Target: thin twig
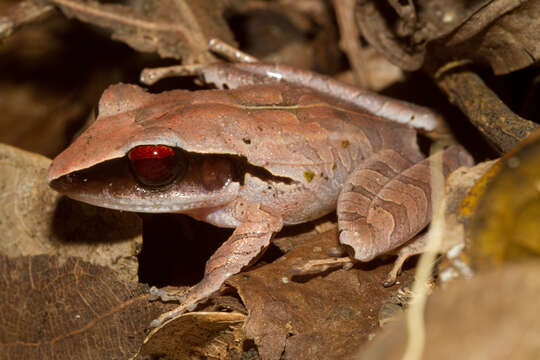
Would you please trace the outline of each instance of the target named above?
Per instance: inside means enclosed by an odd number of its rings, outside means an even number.
[[[210,39],[208,46],[209,50],[224,57],[228,60],[232,62],[255,63],[260,61],[258,59],[224,42],[219,39]]]
[[[174,77],[190,76],[194,76],[199,75],[201,71],[205,66],[204,64],[190,64],[188,65],[177,65],[164,67],[154,68],[146,68],[141,72],[140,77],[140,82],[147,85],[152,85],[157,82],[165,78]]]
[[[438,85],[446,94],[451,102],[458,106],[469,119],[500,153],[505,153],[515,146],[533,132],[540,127],[536,123],[518,116],[502,102],[494,92],[489,89],[477,74],[461,67],[445,71],[440,71],[433,75]]]
[[[90,5],[76,1],[68,0],[50,0],[48,1],[75,13],[80,13],[116,23],[135,27],[141,29],[152,31],[172,32],[180,35],[186,43],[191,43],[192,41],[189,30],[182,24],[177,22],[173,24],[162,22],[157,22],[125,16],[107,10],[100,6],[94,5]]]
[[[355,20],[354,11],[356,0],[333,0],[333,3],[336,14],[336,16],[341,35],[340,46],[347,54],[352,68],[356,83],[360,87],[370,89],[371,87],[369,76],[366,72],[367,68],[366,65],[367,59],[364,52],[362,50],[359,39],[360,33]]]

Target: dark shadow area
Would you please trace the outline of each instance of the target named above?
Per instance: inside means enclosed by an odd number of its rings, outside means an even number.
[[[465,147],[474,158],[476,162],[483,161],[497,157],[498,155],[475,127],[470,123],[465,115],[455,106],[450,103],[447,98],[433,82],[428,76],[421,72],[408,73],[407,81],[395,83],[381,93],[385,95],[435,109],[443,116],[459,143]],[[419,136],[419,143],[423,152],[425,153],[429,152],[429,145],[431,141],[422,136]],[[422,94],[421,98],[417,94]]]
[[[179,214],[139,214],[143,220],[143,246],[139,258],[139,281],[156,287],[194,285],[202,279],[206,262],[215,251],[232,233],[232,229],[219,228],[193,219],[187,216]]]
[[[101,208],[64,197],[61,197],[56,208],[52,225],[53,238],[58,239],[63,243],[85,243],[92,244],[122,242],[132,238],[140,232],[140,221],[136,214]]]

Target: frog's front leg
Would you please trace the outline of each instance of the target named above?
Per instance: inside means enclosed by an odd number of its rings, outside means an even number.
[[[361,261],[369,261],[381,254],[387,253],[409,241],[427,225],[431,218],[432,213],[430,175],[430,161],[442,161],[444,177],[461,165],[470,165],[472,160],[462,147],[452,146],[447,149],[419,162],[415,162],[405,158],[394,150],[383,150],[376,154],[365,164],[351,173],[339,197],[337,206],[338,222],[340,233],[340,243],[344,245],[354,259]],[[394,268],[385,282],[385,285],[392,285],[403,262],[410,254],[402,251]],[[415,253],[422,252],[418,247],[422,240],[414,245],[404,249],[410,249]]]
[[[152,322],[150,326],[155,327],[159,326],[168,320],[180,315],[185,312],[193,310],[197,304],[209,298],[219,291],[222,284],[231,276],[237,273],[257,259],[268,246],[272,236],[282,228],[283,224],[281,216],[273,214],[259,204],[240,199],[232,205],[232,216],[240,222],[233,233],[226,242],[222,244],[207,262],[204,277],[200,282],[189,290],[181,305],[171,311],[163,314]]]

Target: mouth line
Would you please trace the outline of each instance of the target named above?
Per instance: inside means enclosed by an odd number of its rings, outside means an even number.
[[[230,182],[218,192],[207,194],[198,194],[186,195],[179,192],[176,196],[170,193],[163,193],[161,197],[155,192],[156,197],[144,199],[138,196],[130,197],[129,194],[121,197],[110,195],[105,188],[100,195],[73,192],[73,193],[68,192],[64,193],[67,197],[99,207],[132,212],[159,213],[177,213],[212,206],[221,205],[230,201],[237,196],[239,184],[235,182]]]

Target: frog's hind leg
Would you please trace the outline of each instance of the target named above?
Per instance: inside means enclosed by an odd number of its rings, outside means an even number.
[[[165,321],[176,317],[187,311],[192,311],[197,304],[208,299],[218,292],[223,283],[231,276],[239,272],[259,257],[269,244],[273,234],[280,230],[283,225],[281,217],[270,213],[261,208],[260,204],[239,200],[233,206],[233,215],[240,223],[226,242],[222,244],[219,248],[206,263],[205,274],[203,279],[189,290],[186,296],[182,298],[182,304],[173,310],[163,314],[151,323],[151,327],[161,326]],[[158,294],[164,299],[163,294]]]
[[[423,232],[412,239],[407,243],[401,247],[397,251],[397,257],[390,272],[388,273],[386,278],[383,282],[384,287],[389,287],[395,284],[403,266],[406,260],[410,257],[416,255],[421,254],[425,251],[427,243],[427,232]]]
[[[470,165],[472,160],[465,150],[459,146],[451,146],[447,149],[418,162],[408,160],[393,150],[383,150],[376,154],[361,167],[351,173],[338,199],[337,210],[341,244],[345,246],[351,256],[360,261],[369,261],[378,255],[386,253],[402,245],[421,231],[431,219],[432,211],[430,176],[430,161],[442,161],[443,176],[446,177],[461,165]],[[385,283],[389,284],[394,281],[402,264],[409,255],[406,251],[417,253],[419,242],[406,249],[398,257],[397,263]]]
[[[431,203],[429,179],[429,163],[418,155],[418,159],[409,159],[394,150],[386,149],[375,154],[365,163],[350,174],[339,196],[337,206],[338,223],[341,244],[345,246],[351,256],[360,261],[369,261],[378,255],[388,252],[404,243],[425,227],[430,220],[431,212]]]

